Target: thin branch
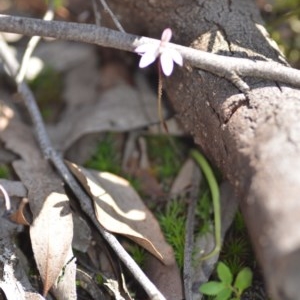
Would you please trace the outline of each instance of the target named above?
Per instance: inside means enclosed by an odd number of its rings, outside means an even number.
[[[27,71],[30,58],[34,50],[38,44],[41,39],[41,36],[33,36],[28,43],[27,47],[23,56],[19,72],[16,78],[16,81],[19,83],[23,81]],[[54,15],[54,11],[52,5],[50,5],[47,11],[44,16],[43,20],[48,21],[53,19]]]
[[[18,91],[22,96],[25,104],[32,120],[38,142],[46,159],[49,159],[53,164],[61,176],[71,189],[78,199],[83,210],[89,217],[102,235],[136,279],[141,285],[152,300],[164,300],[165,298],[154,285],[146,276],[128,253],[124,249],[115,237],[115,236],[105,230],[96,219],[91,203],[90,199],[78,184],[69,170],[65,165],[62,159],[52,146],[41,116],[33,95],[26,83],[17,83]],[[19,65],[6,43],[0,36],[0,57],[8,70],[12,78],[16,81],[16,77],[19,67]]]
[[[0,190],[2,194],[4,197],[6,209],[8,211],[10,211],[11,207],[10,197],[9,196],[7,192],[4,187],[0,184]]]
[[[37,19],[0,15],[0,31],[17,33],[31,36],[36,35],[61,39],[90,43],[122,50],[134,52],[135,48],[143,44],[156,44],[160,42],[159,40],[133,35],[94,25],[73,23],[69,22],[45,21]],[[275,62],[255,61],[248,59],[224,56],[206,52],[187,47],[169,43],[169,47],[173,48],[180,52],[186,62],[193,66],[209,72],[221,77],[226,77],[228,72],[235,73],[242,78],[248,76],[283,82],[295,86],[300,87],[300,71]]]
[[[108,12],[114,23],[119,30],[120,31],[124,33],[125,33],[125,30],[124,29],[113,12],[112,11],[107,4],[105,0],[99,0],[102,5],[105,11],[106,10]]]
[[[194,166],[192,188],[190,198],[190,202],[188,208],[187,218],[185,232],[185,237],[184,260],[183,274],[184,286],[185,300],[193,300],[192,289],[192,255],[194,243],[194,230],[196,207],[198,200],[200,182],[201,182],[202,177],[199,167]]]
[[[234,85],[247,97],[248,97],[250,90],[250,88],[248,84],[243,80],[240,77],[236,72],[228,72],[228,74],[224,77],[228,80]]]
[[[97,26],[101,26],[101,15],[99,9],[98,11],[97,0],[92,0],[92,3],[95,20],[95,23]]]

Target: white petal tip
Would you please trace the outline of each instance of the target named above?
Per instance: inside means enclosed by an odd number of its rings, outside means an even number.
[[[171,40],[172,36],[172,30],[169,28],[168,28],[164,29],[164,30],[161,37],[161,41],[164,42],[169,42]]]
[[[172,58],[168,53],[169,52],[163,52],[161,55],[160,59],[160,63],[162,68],[163,73],[167,76],[170,76],[173,70],[174,64]]]
[[[170,49],[169,52],[173,60],[177,65],[182,66],[183,64],[183,60],[182,56],[178,51],[174,49]]]
[[[151,52],[147,52],[143,54],[140,60],[139,65],[140,68],[144,68],[148,66],[156,60],[156,56],[155,53]]]

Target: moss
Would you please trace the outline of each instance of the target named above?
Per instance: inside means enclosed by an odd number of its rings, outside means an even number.
[[[180,169],[183,160],[181,155],[184,151],[183,145],[178,138],[173,137],[165,135],[160,135],[162,136],[148,137],[146,138],[148,145],[148,152],[149,156],[152,166],[154,174],[157,176],[158,180],[168,185],[175,177]]]
[[[0,178],[8,179],[10,176],[10,171],[8,167],[9,166],[4,165],[0,165]]]
[[[95,280],[98,285],[103,285],[104,281],[103,276],[99,273],[97,273],[95,277]]]
[[[132,257],[138,265],[139,265],[142,269],[145,263],[145,258],[146,258],[145,254],[145,250],[136,244],[131,244],[128,250]]]
[[[113,133],[107,133],[99,144],[94,154],[89,161],[85,164],[86,167],[102,171],[110,172],[116,174],[121,174],[121,159],[118,151],[115,137]]]
[[[185,224],[186,220],[185,211],[185,205],[179,200],[172,200],[167,206],[165,212],[157,214],[157,218],[163,232],[168,243],[174,248],[175,258],[180,269],[184,268],[183,267],[184,259],[185,233]]]
[[[242,214],[239,211],[236,216],[230,229],[225,239],[222,250],[220,255],[220,259],[226,263],[234,275],[235,275],[244,267],[248,266],[252,268],[254,267],[255,258],[252,249],[247,232],[247,228],[246,228]]]

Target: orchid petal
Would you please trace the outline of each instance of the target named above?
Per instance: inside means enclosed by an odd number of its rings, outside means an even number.
[[[173,70],[173,67],[174,65],[172,57],[169,55],[168,51],[163,51],[163,52],[160,57],[160,61],[163,73],[167,76],[170,76]]]
[[[149,51],[149,50],[143,54],[139,63],[139,67],[142,68],[146,67],[152,63],[156,60],[158,53],[157,55],[157,51]],[[154,50],[156,50],[155,48]]]
[[[167,51],[169,56],[171,57],[174,62],[180,66],[184,65],[183,64],[183,60],[182,56],[177,50],[173,49],[168,49]]]
[[[166,43],[170,41],[172,37],[172,30],[170,28],[166,28],[163,32],[161,37],[161,41],[164,43]]]
[[[148,51],[149,50],[153,49],[155,48],[156,50],[157,46],[150,44],[143,44],[139,46],[133,51],[140,54],[142,54]]]

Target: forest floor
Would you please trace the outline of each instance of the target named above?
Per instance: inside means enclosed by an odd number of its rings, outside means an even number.
[[[193,271],[193,290],[197,290],[204,281],[218,279],[214,270],[217,261],[222,261],[228,266],[234,277],[245,267],[249,267],[255,276],[252,285],[243,295],[241,299],[268,299],[264,287],[261,273],[255,259],[244,222],[235,198],[227,192],[225,180],[214,170],[220,187],[222,204],[227,206],[222,210],[223,244],[222,251],[205,266],[199,258],[200,252],[213,246],[214,215],[210,191],[206,180],[199,175],[199,168],[189,152],[196,147],[189,135],[184,132],[164,96],[163,111],[168,131],[162,126],[157,107],[157,72],[155,68],[140,70],[138,66],[139,56],[115,50],[101,49],[94,46],[62,41],[42,40],[30,60],[26,80],[33,92],[55,149],[65,158],[74,174],[89,192],[92,196],[96,215],[102,226],[117,236],[122,245],[159,289],[163,292],[167,299],[183,299],[183,275],[187,213],[196,189],[197,203],[195,213]],[[12,163],[29,157],[30,163],[35,167],[35,154],[39,149],[32,136],[31,120],[11,81],[7,78],[2,67],[0,85],[1,117],[13,123],[13,130],[1,135],[2,147],[0,153],[0,179],[20,182],[21,192],[11,198],[11,215],[1,219],[1,239],[9,235],[15,240],[21,263],[33,287],[38,291],[42,291],[42,283],[35,260],[37,253],[33,254],[29,229],[35,204],[25,202],[28,196]],[[77,282],[78,299],[136,299],[146,299],[146,294],[101,236],[81,209],[73,195],[67,190],[70,200],[74,225],[72,246],[77,266]],[[29,38],[4,34],[5,38],[21,58]],[[37,173],[30,174],[32,182],[39,181],[44,168],[37,168]],[[68,230],[60,225],[49,221],[50,230]],[[3,147],[11,142],[9,150]],[[107,198],[98,195],[103,191]],[[46,299],[55,299],[49,294]],[[4,214],[4,203],[1,208]]]

